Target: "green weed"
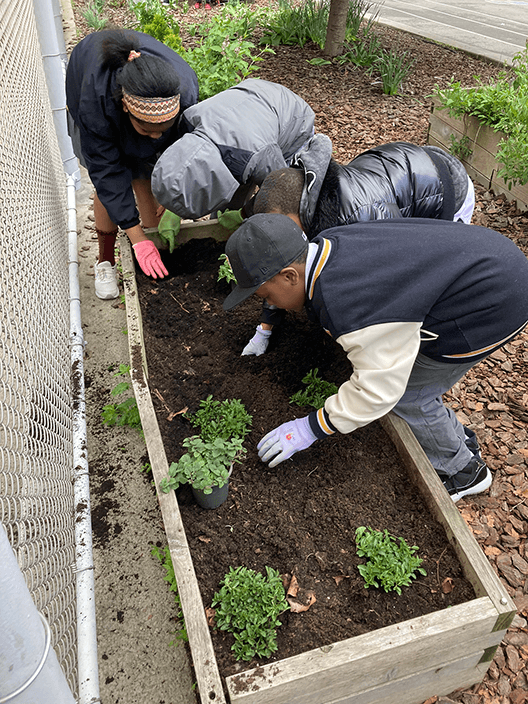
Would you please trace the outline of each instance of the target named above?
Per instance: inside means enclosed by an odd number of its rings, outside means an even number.
[[[128,426],[136,430],[144,437],[137,403],[135,397],[130,397],[118,403],[105,405],[101,414],[103,423],[108,426]],[[111,391],[111,396],[117,396],[123,394],[131,388],[129,381],[120,381]],[[130,372],[130,366],[125,364],[119,364],[119,370],[113,376],[119,376],[128,375]]]
[[[219,260],[221,263],[219,267],[217,281],[220,281],[221,279],[225,279],[227,283],[233,282],[236,284],[237,282],[233,272],[226,254],[224,253],[219,256]]]
[[[235,436],[244,439],[249,432],[252,421],[252,417],[239,399],[231,399],[222,401],[214,400],[210,394],[206,399],[200,401],[199,411],[192,415],[186,415],[193,427],[200,427],[200,437],[205,441],[211,441],[217,438],[228,439]]]
[[[181,627],[176,633],[175,639],[169,645],[174,645],[179,641],[188,642],[188,637],[184,619],[174,570],[169,548],[168,546],[163,549],[154,546],[150,553],[159,560],[165,570],[165,574],[163,578],[169,585],[170,590],[174,595],[174,599],[177,610],[177,618]]]
[[[104,0],[95,0],[91,3],[82,12],[83,17],[89,26],[90,27],[97,31],[103,29],[107,24],[108,20],[100,15],[104,8]]]

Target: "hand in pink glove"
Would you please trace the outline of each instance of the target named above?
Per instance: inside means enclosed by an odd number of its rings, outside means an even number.
[[[133,245],[136,258],[143,272],[147,275],[152,276],[155,280],[158,276],[161,278],[169,274],[161,259],[159,252],[154,243],[150,240],[144,240]]]
[[[259,443],[257,446],[259,457],[265,462],[274,457],[273,461],[268,464],[271,469],[284,460],[289,458],[295,453],[301,450],[308,448],[317,438],[311,430],[309,422],[309,416],[287,422],[281,425],[267,434]]]

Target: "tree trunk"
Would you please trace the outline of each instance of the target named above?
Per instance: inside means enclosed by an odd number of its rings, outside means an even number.
[[[327,56],[333,57],[342,53],[343,49],[343,43],[345,39],[347,14],[349,4],[349,0],[331,0],[325,44],[323,53]]]

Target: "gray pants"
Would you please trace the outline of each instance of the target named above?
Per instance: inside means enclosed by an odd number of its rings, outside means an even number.
[[[442,395],[454,385],[476,362],[461,364],[452,364],[435,361],[419,353],[412,370],[405,393],[393,409],[394,413],[406,421],[434,467],[439,474],[451,476],[463,469],[474,456],[466,446],[464,427],[458,420],[454,412],[443,404]]]

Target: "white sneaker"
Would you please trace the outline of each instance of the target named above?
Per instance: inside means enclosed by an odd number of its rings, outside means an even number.
[[[107,260],[99,264],[97,260],[94,266],[95,280],[95,292],[97,297],[104,300],[113,299],[117,298],[119,295],[119,288],[117,282],[116,265],[112,265]]]

